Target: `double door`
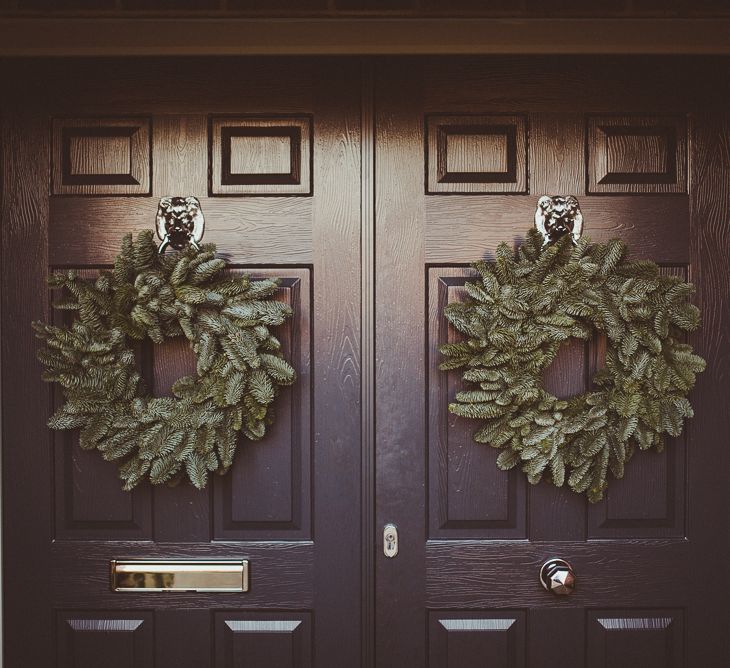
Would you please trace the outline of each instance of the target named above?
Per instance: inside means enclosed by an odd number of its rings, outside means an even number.
[[[730,120],[724,107],[730,94],[717,61],[669,59],[221,59],[8,61],[4,63],[2,240],[4,645],[7,665],[160,667],[520,666],[721,665],[728,530],[711,510],[726,507],[723,384],[728,375],[728,260]],[[519,471],[500,472],[494,450],[471,442],[471,425],[446,411],[460,379],[438,370],[438,343],[455,338],[442,313],[446,304],[463,298],[471,260],[493,257],[497,243],[523,238],[541,194],[576,194],[592,239],[622,237],[633,252],[695,282],[705,325],[692,341],[709,364],[692,396],[697,418],[662,454],[640,453],[600,505],[543,483],[532,488]],[[198,196],[206,219],[206,236],[237,270],[283,279],[278,297],[291,304],[295,317],[278,332],[299,379],[277,399],[277,423],[261,443],[241,442],[232,470],[200,492],[186,485],[122,490],[113,464],[79,448],[74,433],[49,432],[45,422],[59,395],[41,379],[29,322],[54,318],[45,280],[56,269],[75,268],[90,276],[112,262],[124,234],[152,228],[161,196]],[[196,560],[248,559],[250,587],[242,593],[113,592],[109,580],[110,560]],[[583,392],[601,361],[601,342],[567,344],[546,376],[547,387],[563,397]],[[144,374],[158,396],[194,367],[193,355],[180,340],[140,351]],[[540,587],[539,566],[549,557],[562,557],[574,566],[578,585],[572,597],[556,597]],[[383,527],[397,527],[398,555],[386,557]]]

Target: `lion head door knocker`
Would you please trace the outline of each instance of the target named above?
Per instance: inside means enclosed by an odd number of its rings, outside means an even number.
[[[539,198],[535,214],[535,227],[544,237],[543,247],[555,241],[566,233],[570,235],[575,245],[582,234],[583,224],[583,218],[577,198],[573,196],[545,196]]]
[[[168,245],[177,251],[189,244],[199,251],[199,244],[204,234],[204,218],[199,200],[194,196],[186,197],[163,197],[160,201],[156,218],[156,232],[162,242],[159,248],[159,254],[164,253]]]

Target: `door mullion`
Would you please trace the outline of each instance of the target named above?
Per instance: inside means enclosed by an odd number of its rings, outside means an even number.
[[[375,485],[375,241],[375,112],[373,62],[370,58],[362,60],[361,131],[361,320],[362,324],[361,347],[361,419],[362,479],[361,483],[362,547],[362,668],[372,668],[374,664],[375,582],[376,527],[374,489]]]

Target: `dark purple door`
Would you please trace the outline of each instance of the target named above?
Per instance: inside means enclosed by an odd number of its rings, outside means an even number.
[[[377,560],[377,667],[422,666],[460,668],[481,666],[610,668],[724,665],[728,589],[727,382],[730,372],[729,341],[730,119],[726,109],[730,93],[720,62],[675,59],[537,58],[427,59],[388,62],[378,73],[376,131],[377,523],[398,525],[400,555]],[[459,376],[438,371],[438,344],[454,337],[443,315],[444,306],[463,297],[470,261],[493,257],[498,242],[522,238],[533,219],[537,199],[544,194],[577,195],[585,220],[585,233],[597,242],[617,236],[629,243],[634,257],[658,261],[667,272],[692,279],[705,325],[691,340],[709,364],[691,397],[697,414],[682,438],[669,442],[664,454],[638,453],[627,467],[625,478],[611,483],[606,500],[591,506],[581,496],[543,484],[530,487],[521,471],[500,472],[495,465],[497,450],[471,442],[472,425],[449,414],[446,407],[459,385]],[[582,392],[602,357],[601,341],[565,346],[546,378],[548,389],[565,397]],[[574,595],[560,598],[542,589],[537,577],[542,563],[553,556],[570,561],[578,576]]]
[[[75,61],[5,63],[3,107],[3,411],[5,655],[8,666],[119,667],[296,667],[356,665],[360,659],[360,515],[359,246],[360,238],[359,65],[351,61],[183,61]],[[191,194],[200,198],[207,223],[205,241],[214,242],[237,270],[282,277],[280,298],[292,304],[295,317],[278,333],[300,379],[277,399],[277,424],[262,443],[241,442],[233,469],[200,492],[186,484],[175,488],[142,486],[123,493],[114,466],[95,453],[80,450],[71,434],[50,432],[45,424],[55,396],[41,379],[30,322],[51,317],[45,277],[56,268],[76,268],[90,275],[112,262],[125,232],[152,229],[160,197]],[[117,559],[249,559],[251,589],[246,593],[115,593],[110,590],[109,561]],[[158,395],[168,392],[174,379],[191,371],[193,358],[182,340],[144,350],[145,374]]]
[[[728,616],[727,435],[730,431],[725,386],[730,375],[729,339],[730,123],[726,59],[515,58],[309,59],[233,59],[10,61],[3,63],[2,317],[4,640],[7,665],[72,667],[392,667],[555,666],[600,668],[722,666]],[[648,258],[695,283],[705,326],[691,340],[709,364],[691,397],[697,416],[663,454],[639,453],[599,505],[548,485],[529,486],[519,472],[499,472],[493,450],[471,442],[471,425],[447,414],[459,378],[438,371],[437,344],[454,335],[442,315],[445,304],[462,298],[470,262],[525,234],[541,194],[576,194],[593,240],[623,237],[636,257]],[[41,379],[29,322],[52,317],[44,280],[56,268],[76,268],[90,276],[111,263],[125,232],[152,228],[160,196],[198,195],[207,220],[206,241],[215,241],[237,270],[283,278],[280,296],[294,307],[294,320],[278,333],[300,376],[297,384],[278,398],[278,424],[261,444],[241,443],[233,470],[206,489],[142,487],[122,493],[113,465],[79,449],[73,436],[51,433],[44,424],[58,396]],[[248,593],[123,593],[110,591],[110,559],[249,559],[251,579]],[[565,397],[582,391],[603,357],[601,341],[567,345],[547,375],[547,388]],[[191,368],[192,355],[176,342],[143,350],[145,374],[159,395]],[[539,567],[550,556],[570,560],[578,576],[575,594],[561,599],[541,589]],[[399,555],[384,556],[383,527],[390,522],[399,530]]]

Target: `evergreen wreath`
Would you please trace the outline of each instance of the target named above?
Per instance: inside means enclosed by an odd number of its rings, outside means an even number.
[[[280,343],[270,330],[292,315],[289,305],[272,299],[279,280],[252,280],[248,275],[234,276],[225,273],[226,261],[215,257],[215,245],[203,245],[199,252],[191,247],[171,255],[160,255],[151,231],[143,231],[134,242],[131,234],[125,237],[112,271],[102,271],[94,283],[83,279],[73,271],[54,274],[48,281],[52,287],[65,289],[69,299],[55,303],[54,308],[78,312],[69,328],[34,322],[37,335],[47,345],[37,353],[45,368],[44,379],[61,385],[66,403],[49,419],[51,429],[80,429],[80,447],[99,450],[105,460],[121,460],[119,475],[128,491],[148,477],[153,484],[177,482],[185,474],[198,489],[205,487],[209,472],[225,473],[232,464],[240,431],[251,440],[261,440],[271,419],[271,406],[280,387],[293,384],[296,372],[281,356]],[[197,376],[179,378],[172,387],[173,397],[151,397],[147,392],[136,363],[134,342],[148,338],[158,344],[170,338],[184,335],[188,339],[197,359]]]
[[[694,286],[674,276],[662,275],[656,263],[625,260],[626,245],[619,240],[593,245],[585,237],[572,246],[569,234],[543,248],[543,237],[532,228],[516,255],[505,242],[498,247],[494,263],[478,262],[473,265],[481,280],[465,283],[469,300],[447,306],[444,315],[457,330],[467,336],[465,341],[441,345],[442,370],[464,369],[463,378],[473,388],[459,392],[448,410],[456,415],[481,421],[473,440],[501,449],[496,465],[504,471],[520,464],[532,485],[545,478],[560,488],[566,482],[573,491],[586,494],[591,502],[602,500],[609,470],[619,479],[636,448],[663,450],[663,434],[680,435],[684,419],[694,416],[687,395],[706,364],[682,339],[699,326],[699,309],[688,302]],[[605,366],[594,375],[592,391],[562,401],[542,388],[542,373],[553,361],[562,342],[572,337],[588,341],[598,331],[607,337]]]

